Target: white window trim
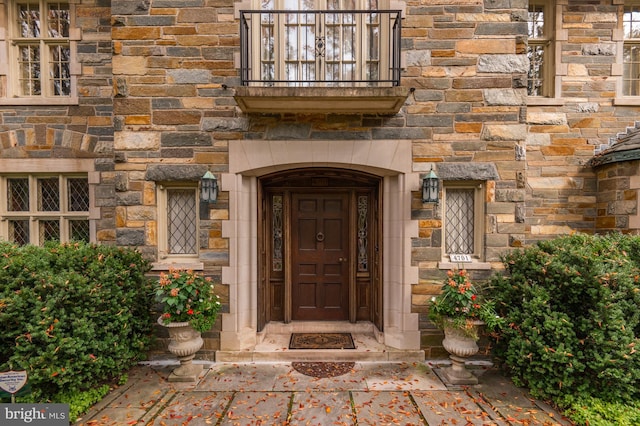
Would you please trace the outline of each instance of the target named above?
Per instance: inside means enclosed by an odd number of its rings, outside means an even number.
[[[15,159],[0,159],[0,171],[2,171],[0,178],[4,181],[7,175],[12,175],[31,176],[35,175],[42,176],[62,176],[66,177],[83,176],[87,177],[89,185],[89,210],[88,214],[89,224],[90,242],[96,243],[96,220],[100,219],[100,209],[96,207],[95,194],[95,187],[100,181],[99,172],[95,172],[95,164],[93,159],[20,159],[20,162]],[[0,239],[6,240],[8,236],[8,225],[7,221],[0,219]],[[0,211],[5,212],[7,201],[7,196],[6,191],[0,191]],[[76,213],[72,213],[63,215],[70,217],[76,215]],[[78,216],[87,217],[87,214],[81,214]],[[6,182],[2,182],[3,189]],[[44,170],[54,172],[47,172],[43,173]]]
[[[79,103],[78,90],[78,77],[82,71],[81,65],[78,61],[77,48],[77,42],[82,39],[82,30],[75,25],[76,5],[82,0],[65,0],[69,6],[70,20],[69,38],[70,50],[70,58],[71,88],[70,96],[54,96],[24,97],[17,95],[16,83],[12,77],[18,75],[17,62],[11,53],[9,25],[12,14],[8,9],[15,6],[16,1],[10,0],[0,0],[0,105],[75,105]]]
[[[203,262],[199,261],[199,243],[200,239],[199,230],[199,213],[198,186],[195,184],[190,184],[182,182],[173,182],[169,183],[156,183],[157,203],[157,227],[158,261],[152,264],[153,271],[164,271],[170,268],[179,268],[195,270],[203,270],[204,266]],[[168,189],[192,189],[194,193],[196,209],[196,241],[198,242],[197,253],[193,254],[168,254],[168,219],[167,215]]]

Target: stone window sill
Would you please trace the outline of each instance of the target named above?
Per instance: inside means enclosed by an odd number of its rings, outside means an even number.
[[[42,97],[32,98],[4,98],[0,97],[0,105],[5,106],[43,106],[58,105],[62,106],[69,105],[78,105],[80,100],[76,97],[43,98]]]
[[[442,270],[460,269],[473,270],[491,270],[491,264],[487,262],[481,262],[475,261],[468,263],[451,262],[447,261],[443,261],[438,263],[438,268]]]
[[[561,98],[534,97],[527,97],[527,106],[561,106],[565,104],[565,99]]]
[[[619,97],[614,99],[614,105],[619,106],[640,106],[640,96],[636,97]]]
[[[171,261],[153,262],[151,270],[154,271],[167,271],[172,268],[175,269],[183,269],[196,271],[200,271],[204,270],[204,266],[203,262],[191,261],[186,260],[184,261]]]

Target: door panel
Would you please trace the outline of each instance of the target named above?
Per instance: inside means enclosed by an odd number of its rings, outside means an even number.
[[[304,193],[293,193],[292,201],[292,320],[347,320],[349,316],[349,264],[347,260],[349,253],[349,197],[347,193]]]

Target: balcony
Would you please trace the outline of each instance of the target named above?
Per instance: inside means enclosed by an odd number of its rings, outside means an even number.
[[[325,10],[299,11],[240,11],[240,41],[241,49],[240,66],[241,86],[236,88],[235,100],[244,112],[272,113],[363,113],[396,114],[407,99],[408,89],[400,86],[401,20],[400,11]]]

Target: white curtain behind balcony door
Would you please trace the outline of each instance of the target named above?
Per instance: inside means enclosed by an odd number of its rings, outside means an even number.
[[[337,81],[347,82],[342,85],[352,86],[357,84],[349,82],[381,79],[380,58],[381,16],[377,14],[339,13],[332,14],[331,11],[360,11],[375,10],[379,8],[378,0],[262,0],[259,8],[264,11],[284,10],[301,11],[301,13],[283,14],[262,14],[260,21],[260,77],[263,81],[278,80],[291,82],[283,85],[311,86],[316,85],[338,85]],[[310,13],[306,15],[303,11],[321,11],[328,11],[322,14]]]

